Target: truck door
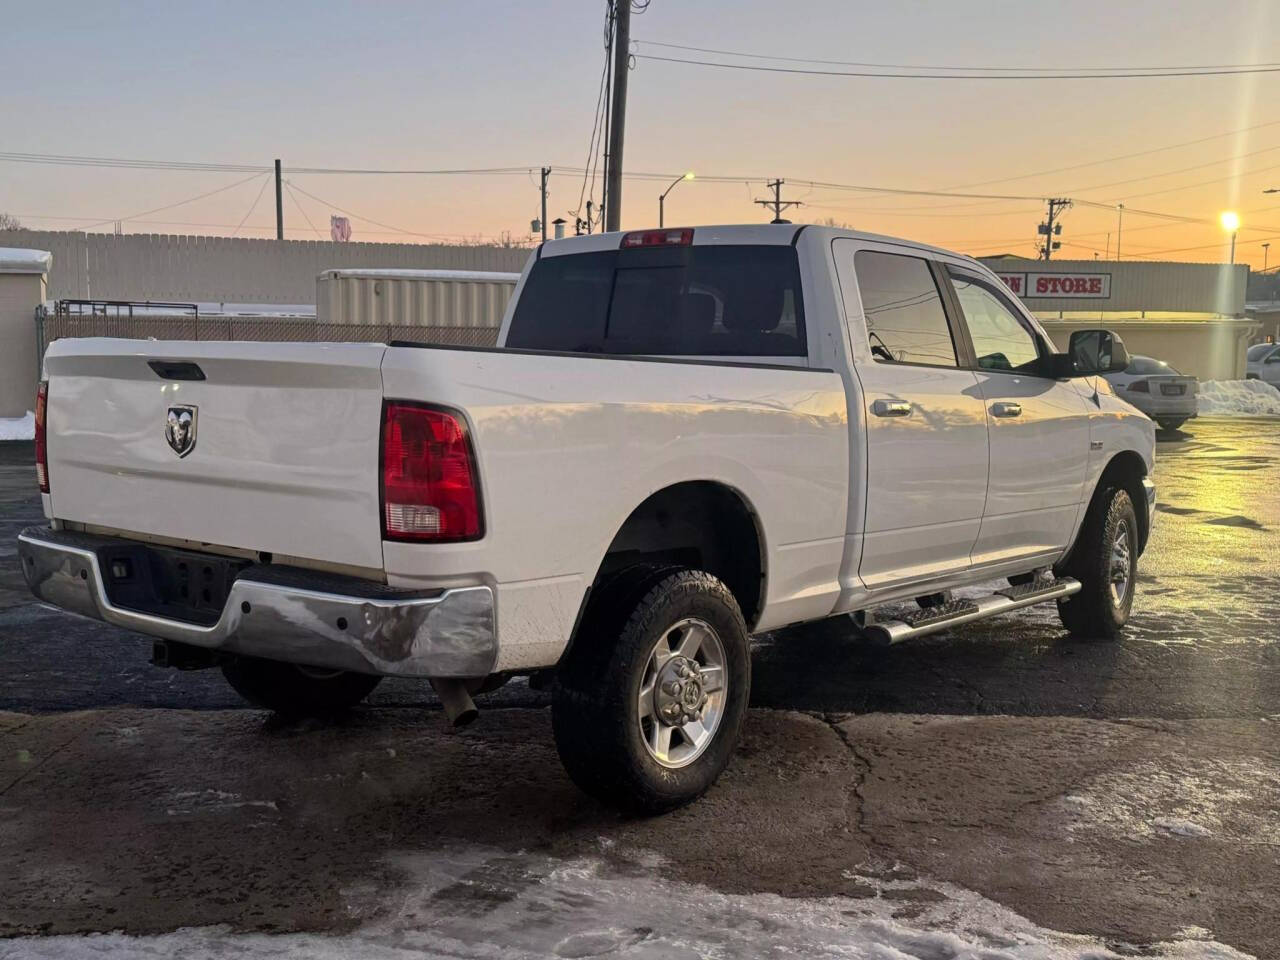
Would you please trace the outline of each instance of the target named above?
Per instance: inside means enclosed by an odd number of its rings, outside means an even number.
[[[1069,381],[1053,379],[1039,372],[1039,358],[1051,348],[998,283],[977,272],[950,266],[947,271],[974,357],[978,382],[986,409],[990,439],[990,473],[985,514],[972,559],[976,566],[1058,553],[1067,545],[1083,500],[1086,472],[1090,454],[1090,431],[1086,401]]]
[[[862,394],[866,432],[866,489],[860,576],[866,587],[875,590],[967,569],[980,526],[988,478],[988,444],[985,406],[974,371],[962,368],[960,342],[945,306],[942,267],[905,248],[840,239],[834,245],[849,326],[850,348]]]

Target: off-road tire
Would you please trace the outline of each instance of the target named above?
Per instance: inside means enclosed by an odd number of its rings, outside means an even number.
[[[750,652],[746,625],[734,596],[722,582],[706,572],[660,566],[642,566],[619,575],[593,597],[573,645],[560,666],[552,704],[553,731],[560,757],[571,779],[582,791],[624,811],[646,815],[667,812],[697,799],[714,783],[728,763],[739,739],[747,705],[750,683]],[[714,629],[724,649],[726,690],[723,716],[709,744],[690,764],[677,768],[663,767],[648,751],[641,736],[638,700],[641,680],[654,645],[664,633],[689,616],[699,618]]]
[[[221,668],[225,678],[237,693],[254,706],[270,710],[289,718],[332,716],[350,709],[370,694],[380,681],[381,677],[348,672],[312,669],[288,663],[251,657],[238,657],[224,663]]]
[[[1168,432],[1172,432],[1177,430],[1186,422],[1186,418],[1164,418],[1156,421],[1161,429]]]
[[[1057,602],[1060,619],[1072,636],[1085,639],[1113,640],[1118,638],[1130,615],[1136,587],[1138,547],[1138,524],[1136,512],[1129,494],[1120,487],[1109,486],[1099,491],[1091,503],[1076,544],[1069,558],[1059,569],[1059,574],[1076,578],[1082,585],[1081,592]],[[1112,549],[1123,524],[1128,544],[1129,568],[1123,593],[1118,603],[1112,592]]]

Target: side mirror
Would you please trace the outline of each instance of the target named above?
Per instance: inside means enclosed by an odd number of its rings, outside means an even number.
[[[1111,331],[1099,329],[1077,331],[1071,334],[1067,354],[1071,362],[1073,376],[1081,377],[1122,371],[1129,366],[1129,356],[1121,338]]]

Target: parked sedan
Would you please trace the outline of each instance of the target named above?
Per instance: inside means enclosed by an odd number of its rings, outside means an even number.
[[[1246,379],[1257,379],[1267,382],[1280,389],[1280,344],[1270,343],[1252,345],[1247,352],[1247,364]]]
[[[1184,376],[1165,362],[1149,357],[1133,355],[1129,364],[1123,371],[1105,375],[1117,394],[1157,422],[1163,430],[1174,431],[1187,420],[1197,416],[1197,379],[1192,376]]]

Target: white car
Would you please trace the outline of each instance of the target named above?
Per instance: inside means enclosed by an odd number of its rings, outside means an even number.
[[[749,698],[751,633],[852,613],[870,638],[886,644],[1039,603],[1055,601],[1071,634],[1114,639],[1127,621],[1154,511],[1154,426],[1096,376],[1128,365],[1122,342],[1106,331],[1078,331],[1064,355],[992,272],[969,257],[899,240],[836,228],[764,225],[611,233],[546,242],[529,258],[494,348],[358,343],[167,342],[61,338],[48,349],[38,406],[36,453],[47,525],[22,532],[17,549],[30,587],[43,601],[157,638],[156,662],[184,667],[217,666],[249,701],[291,715],[354,705],[384,676],[429,678],[455,723],[475,715],[471,695],[521,673],[553,690],[553,734],[570,776],[587,791],[628,808],[660,812],[690,801],[709,787],[732,757]],[[948,602],[949,590],[999,580],[988,596]],[[874,609],[915,598],[919,610],[877,621]]]
[[[1197,417],[1197,379],[1193,376],[1184,376],[1164,361],[1133,354],[1125,370],[1106,374],[1105,377],[1118,395],[1154,420],[1166,431],[1174,431],[1189,419]]]
[[[1246,357],[1247,361],[1246,379],[1258,379],[1280,388],[1280,344],[1268,343],[1254,345],[1248,348]]]

